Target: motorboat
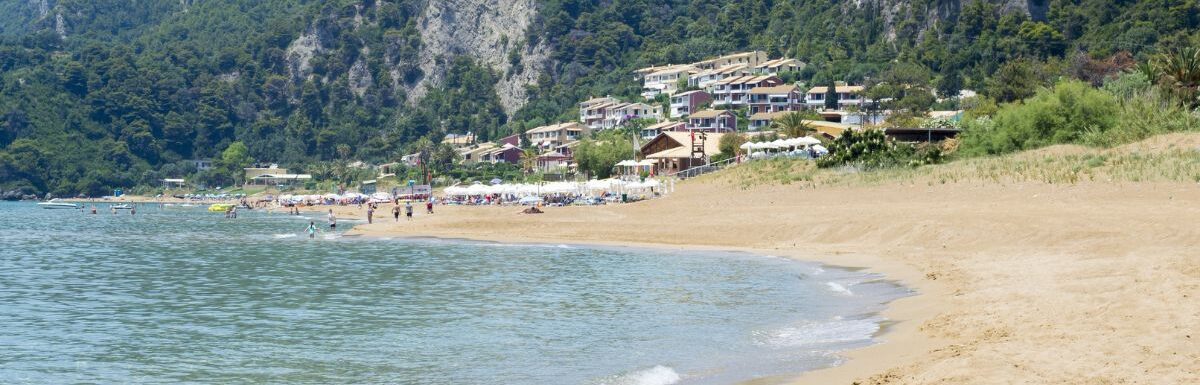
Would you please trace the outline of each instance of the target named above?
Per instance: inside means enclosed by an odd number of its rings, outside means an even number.
[[[37,203],[37,205],[45,209],[78,209],[81,207],[74,203],[64,202],[57,199],[53,199],[51,200]]]
[[[117,204],[110,207],[114,210],[132,210],[133,206],[129,204]]]

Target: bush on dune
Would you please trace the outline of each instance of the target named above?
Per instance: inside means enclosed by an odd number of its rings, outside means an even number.
[[[962,136],[961,148],[964,153],[973,155],[1005,153],[1055,144],[1080,142],[1084,136],[1101,138],[1116,126],[1121,106],[1116,97],[1078,81],[1062,81],[1052,89],[1044,89],[1023,102],[1003,105],[990,122],[976,122],[967,125]]]

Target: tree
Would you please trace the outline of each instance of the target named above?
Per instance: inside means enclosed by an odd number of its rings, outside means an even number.
[[[771,124],[772,128],[786,135],[790,138],[795,138],[807,136],[812,133],[816,132],[816,129],[806,121],[804,115],[798,112],[789,112],[775,119]]]
[[[522,151],[520,162],[522,168],[526,175],[533,173],[536,170],[538,153],[535,149],[531,148],[527,148]]]
[[[835,81],[831,78],[828,83],[827,88],[825,95],[825,101],[824,105],[826,110],[837,110],[839,106],[839,100]]]
[[[1169,53],[1161,54],[1155,57],[1154,64],[1158,74],[1159,83],[1168,89],[1177,99],[1180,103],[1194,109],[1198,104],[1197,96],[1200,89],[1200,49],[1188,47]]]
[[[747,140],[744,135],[737,133],[729,133],[722,136],[719,142],[719,149],[722,155],[729,157],[735,157],[741,155],[742,151],[741,147]]]
[[[1032,96],[1043,84],[1042,76],[1030,61],[1022,59],[1008,62],[1001,67],[987,82],[987,95],[999,102],[1012,102]]]
[[[249,155],[249,151],[246,145],[239,141],[232,143],[223,151],[218,165],[227,181],[240,184],[244,182],[244,174],[243,169],[247,167],[252,163],[252,159]]]

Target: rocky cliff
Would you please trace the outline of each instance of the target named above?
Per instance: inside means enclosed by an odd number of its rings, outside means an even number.
[[[414,45],[404,33],[385,34],[385,51],[376,53],[390,76],[393,89],[404,91],[410,104],[417,102],[433,87],[437,87],[443,79],[448,61],[457,56],[467,56],[501,74],[503,80],[494,86],[506,112],[510,115],[527,102],[525,86],[535,82],[544,69],[549,56],[549,48],[542,44],[530,47],[523,39],[537,11],[535,0],[443,0],[408,6],[421,10],[415,24],[420,40]],[[327,42],[338,40],[333,31],[323,28],[321,23],[315,22],[291,42],[286,49],[287,69],[294,80],[300,81],[312,77],[312,60],[326,51]],[[358,56],[346,70],[348,85],[355,94],[362,96],[371,86],[378,86],[369,69],[372,52],[364,45]],[[371,22],[363,14],[376,11],[382,2],[375,2],[370,6],[362,4],[355,5],[352,28],[357,29]],[[419,46],[416,55],[404,55],[404,51],[413,45]],[[326,74],[324,81],[339,74]]]
[[[410,95],[420,97],[430,85],[436,85],[441,78],[443,64],[449,56],[467,55],[505,75],[503,81],[496,85],[496,90],[507,113],[511,115],[527,101],[525,85],[535,82],[544,67],[549,55],[549,49],[541,44],[531,47],[524,42],[525,33],[537,12],[535,0],[445,0],[429,2],[418,21],[422,43],[419,67],[427,76],[411,88]],[[515,61],[509,57],[519,57]]]

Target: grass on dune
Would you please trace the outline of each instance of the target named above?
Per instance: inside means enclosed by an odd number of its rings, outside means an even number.
[[[1186,144],[1200,141],[1200,135],[1182,134],[1162,137],[1157,142],[1179,141],[1180,145],[1153,146],[1130,146],[1107,149],[1098,149],[1075,146],[1058,146],[1008,155],[958,159],[945,164],[910,168],[902,167],[863,171],[848,167],[829,169],[818,169],[813,162],[805,160],[775,159],[756,161],[737,166],[710,177],[743,189],[766,185],[797,185],[810,188],[840,186],[873,185],[898,182],[932,185],[954,183],[982,183],[995,184],[1024,183],[1071,184],[1091,182],[1200,182],[1200,146]]]

